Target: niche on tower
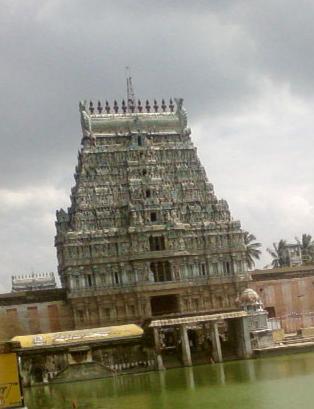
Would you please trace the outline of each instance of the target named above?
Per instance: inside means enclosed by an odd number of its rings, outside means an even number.
[[[132,148],[140,148],[145,146],[146,142],[146,135],[141,133],[132,133],[131,136],[131,144]]]

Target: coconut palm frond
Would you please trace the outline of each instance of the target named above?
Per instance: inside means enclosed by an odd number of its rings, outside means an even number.
[[[255,242],[256,238],[254,235],[246,231],[244,233],[244,242],[246,249],[246,261],[249,269],[250,269],[254,268],[255,264],[255,260],[260,258],[261,251],[257,248],[261,247],[261,243]]]
[[[281,267],[287,265],[287,261],[286,248],[287,244],[285,240],[281,239],[278,243],[273,243],[273,249],[271,248],[267,248],[267,252],[270,254],[273,259],[271,263],[273,267],[274,268]]]
[[[275,259],[275,258],[279,258],[278,257],[277,251],[272,250],[271,248],[267,248],[267,252],[271,255],[271,257]]]

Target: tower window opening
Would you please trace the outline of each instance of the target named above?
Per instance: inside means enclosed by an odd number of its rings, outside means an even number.
[[[142,170],[142,175],[145,176],[147,175],[147,170],[145,169]]]
[[[161,262],[152,262],[150,265],[151,271],[153,272],[154,276],[154,281],[157,282],[172,281],[171,266],[169,262],[170,261],[165,261]]]
[[[129,305],[128,308],[130,317],[131,316],[135,316],[136,314],[135,306],[133,305]]]
[[[92,279],[91,275],[87,275],[87,285],[88,287],[92,287]]]
[[[216,275],[218,274],[218,264],[219,263],[215,262],[212,264],[213,274]]]
[[[141,135],[140,134],[137,138],[138,146],[143,146],[143,139]]]
[[[201,275],[205,276],[206,274],[206,266],[203,262],[201,265]]]
[[[110,319],[111,317],[111,309],[109,308],[105,308],[104,311],[104,315],[106,319]]]
[[[102,274],[101,277],[101,281],[102,285],[105,285],[106,283],[106,278],[105,274]]]
[[[223,270],[225,275],[230,275],[232,272],[232,267],[230,262],[229,261],[225,261],[224,263],[223,261]]]
[[[120,282],[120,277],[118,273],[119,272],[114,272],[114,284],[119,284]]]
[[[151,196],[151,190],[149,189],[147,189],[145,193],[146,197],[146,198],[150,198]]]
[[[165,239],[163,236],[159,236],[155,237],[151,236],[149,239],[150,246],[150,250],[153,251],[158,251],[165,250]]]
[[[236,262],[237,270],[237,272],[241,272],[242,270],[242,260],[241,262],[240,260]]]
[[[78,317],[80,322],[84,322],[84,314],[83,310],[79,310],[77,311],[78,313]]]
[[[150,218],[151,222],[156,222],[157,220],[157,216],[156,212],[151,212],[150,214]]]
[[[195,311],[199,310],[199,299],[194,298],[192,302],[193,302],[194,310],[197,310]]]

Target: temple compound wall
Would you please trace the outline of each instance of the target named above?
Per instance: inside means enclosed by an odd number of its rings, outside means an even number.
[[[69,330],[73,329],[74,324],[70,307],[66,300],[66,291],[63,289],[53,289],[51,290],[20,291],[0,295],[0,318],[1,322],[0,337],[4,339],[8,339],[16,335],[37,334],[43,332],[51,332]]]
[[[55,243],[57,250],[59,275],[73,310],[75,328],[82,328],[131,322],[140,322],[153,317],[170,314],[187,314],[236,308],[235,300],[246,285],[248,279],[245,247],[240,222],[232,220],[226,200],[217,199],[212,185],[208,180],[190,136],[191,132],[187,125],[187,117],[180,98],[167,104],[162,99],[160,107],[156,100],[151,107],[149,101],[118,105],[115,100],[113,106],[81,102],[80,108],[83,137],[75,174],[75,184],[71,192],[71,205],[69,209],[58,211],[56,224],[57,232]]]
[[[199,277],[192,289],[190,280],[181,281],[179,289],[177,283],[164,283],[160,288],[157,283],[150,283],[138,288],[139,294],[129,294],[130,288],[113,288],[109,290],[107,298],[103,300],[103,294],[96,304],[97,291],[90,289],[86,289],[86,296],[77,299],[77,308],[82,311],[77,327],[84,328],[85,318],[89,327],[99,327],[105,319],[98,316],[102,313],[106,315],[106,322],[111,325],[135,322],[141,325],[145,320],[142,310],[148,311],[151,315],[151,299],[156,293],[165,295],[174,293],[178,302],[178,314],[189,314],[232,309],[237,292],[237,286],[223,279],[212,279]],[[299,329],[314,326],[314,266],[298,266],[278,269],[264,270],[256,270],[251,272],[252,280],[247,284],[258,293],[271,321],[277,322],[286,332],[295,332]],[[0,315],[3,329],[0,335],[12,337],[16,335],[36,334],[45,332],[64,331],[74,329],[74,318],[71,306],[64,289],[54,289],[52,290],[20,291],[0,295]]]
[[[252,281],[250,285],[260,296],[265,308],[268,312],[270,320],[278,323],[287,333],[296,332],[302,328],[310,327],[314,326],[314,265],[302,265],[300,266],[279,268],[267,270],[256,270],[252,272]]]

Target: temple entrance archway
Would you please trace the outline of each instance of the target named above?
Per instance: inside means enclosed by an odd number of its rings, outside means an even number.
[[[176,295],[172,294],[171,295],[153,296],[150,301],[151,301],[151,307],[152,315],[154,316],[158,316],[166,314],[177,313],[178,311],[178,300]]]

